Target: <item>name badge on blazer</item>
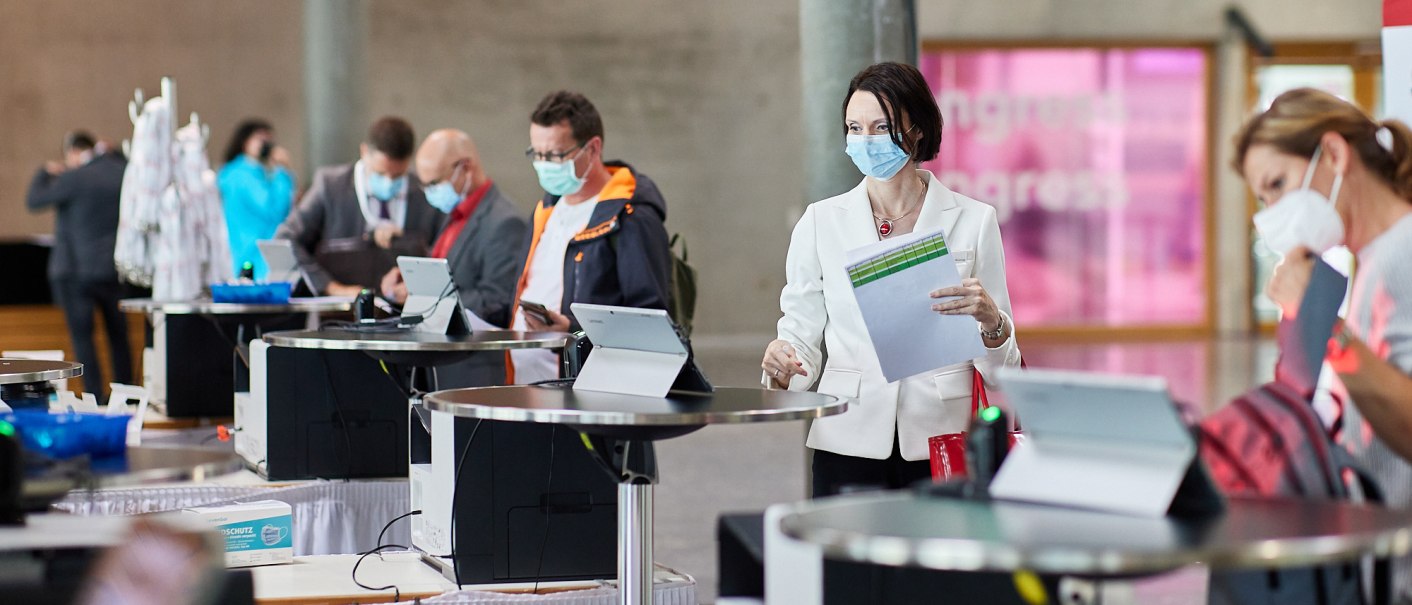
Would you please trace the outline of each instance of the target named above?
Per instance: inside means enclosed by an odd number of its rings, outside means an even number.
[[[952,250],[951,254],[957,266],[958,272],[962,278],[972,277],[972,270],[974,266],[976,254],[974,249],[968,250]]]

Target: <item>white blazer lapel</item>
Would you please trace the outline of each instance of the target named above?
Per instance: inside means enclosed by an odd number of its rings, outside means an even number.
[[[866,190],[866,180],[841,198],[837,210],[839,237],[838,245],[843,253],[869,244],[876,243],[879,239],[873,219],[872,207]]]
[[[922,170],[918,172],[925,174],[929,182],[927,194],[916,224],[914,228],[914,233],[923,233],[943,229],[947,243],[951,244],[952,232],[961,213],[952,192],[939,182],[931,172]]]

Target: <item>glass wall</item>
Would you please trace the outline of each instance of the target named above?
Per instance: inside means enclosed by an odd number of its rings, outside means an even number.
[[[1203,48],[928,48],[921,54],[920,67],[936,95],[946,121],[940,157],[927,165],[948,188],[996,206],[1003,236],[1011,294],[1017,322],[1028,329],[1095,327],[1115,329],[1202,327],[1208,325],[1208,138],[1209,58]]]

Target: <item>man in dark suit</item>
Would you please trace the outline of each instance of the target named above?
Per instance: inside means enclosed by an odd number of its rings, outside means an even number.
[[[114,381],[121,383],[132,383],[132,365],[125,314],[118,309],[118,302],[126,294],[114,266],[114,246],[119,219],[120,197],[127,160],[117,151],[98,152],[93,136],[83,131],[76,131],[66,136],[63,147],[64,162],[50,161],[35,173],[25,203],[32,213],[54,208],[56,212],[53,246],[48,266],[48,276],[55,301],[64,312],[74,354],[84,367],[83,380],[86,391],[102,397],[106,384],[93,339],[95,310],[101,313],[110,351]]]
[[[428,203],[450,216],[431,249],[431,257],[447,259],[462,305],[489,323],[504,326],[510,321],[515,287],[522,265],[521,249],[529,228],[515,205],[492,181],[486,173],[472,138],[460,130],[444,129],[430,133],[416,154],[416,166]],[[490,353],[475,356],[466,362],[438,369],[438,386],[442,388],[502,384],[505,378],[503,353]],[[381,290],[385,298],[402,305],[408,293],[399,270],[394,268],[384,277]]]
[[[380,275],[395,264],[395,257],[402,254],[420,256],[425,254],[445,218],[443,214],[428,205],[417,182],[408,175],[415,144],[414,134],[409,123],[398,117],[382,117],[373,124],[366,141],[360,145],[361,159],[356,163],[319,169],[298,207],[276,231],[275,238],[292,240],[296,257],[320,294],[354,296],[363,288],[377,288]]]

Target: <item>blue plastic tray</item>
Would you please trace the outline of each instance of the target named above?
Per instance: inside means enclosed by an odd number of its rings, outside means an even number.
[[[261,283],[237,283],[215,284],[210,285],[213,302],[222,303],[267,304],[283,304],[288,302],[291,294],[293,284],[289,282],[265,282]]]
[[[110,416],[102,414],[69,412],[57,413],[35,410],[17,410],[12,412],[0,415],[0,419],[13,424],[24,448],[60,459],[86,454],[96,457],[102,457],[122,454],[126,447],[127,426],[131,418],[130,414]]]

